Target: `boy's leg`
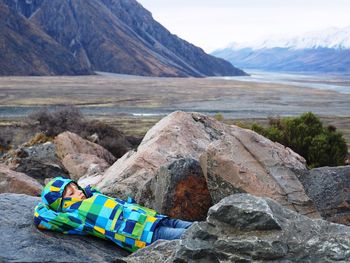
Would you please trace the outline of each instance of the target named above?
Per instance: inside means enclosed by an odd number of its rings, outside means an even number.
[[[186,229],[184,228],[175,228],[163,226],[158,226],[155,230],[154,234],[153,235],[152,242],[153,242],[159,239],[171,240],[175,239],[179,239],[183,233]]]
[[[186,221],[184,220],[168,218],[165,218],[159,223],[163,226],[174,228],[185,228],[185,229],[189,228],[192,224],[193,222]]]

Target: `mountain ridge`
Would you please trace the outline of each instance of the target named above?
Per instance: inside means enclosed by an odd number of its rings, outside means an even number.
[[[215,50],[211,54],[225,59],[244,69],[255,69],[271,71],[302,72],[313,72],[346,73],[350,72],[350,37],[350,26],[343,28],[334,28],[324,31],[315,31],[298,37],[282,39],[275,38],[243,44],[232,43],[225,48]]]

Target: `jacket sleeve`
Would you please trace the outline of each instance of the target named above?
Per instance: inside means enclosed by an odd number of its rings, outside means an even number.
[[[78,213],[70,212],[56,212],[52,210],[46,205],[44,203],[40,203],[35,207],[34,218],[34,223],[39,229],[43,229],[55,231],[60,232],[64,234],[71,234],[88,235],[84,230],[84,220],[80,217]]]

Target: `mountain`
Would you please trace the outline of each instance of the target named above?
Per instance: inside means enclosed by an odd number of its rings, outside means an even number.
[[[207,54],[201,49],[172,34],[160,24],[153,19],[151,13],[145,9],[136,0],[11,0],[0,0],[26,17],[32,23],[43,31],[71,53],[82,68],[88,68],[93,71],[102,71],[115,73],[154,76],[192,76],[196,77],[226,75],[245,75],[246,73],[224,60]]]
[[[326,30],[311,32],[292,38],[288,38],[282,39],[273,37],[255,42],[242,44],[232,43],[227,47],[213,52],[213,55],[226,59],[238,66],[247,69],[258,69],[271,71],[318,72],[350,73],[350,26],[343,28],[331,28]]]
[[[77,63],[73,55],[61,45],[34,25],[23,16],[18,15],[18,13],[10,9],[4,4],[0,3],[0,45],[1,49],[0,56],[0,75],[73,75],[90,74],[91,72]]]

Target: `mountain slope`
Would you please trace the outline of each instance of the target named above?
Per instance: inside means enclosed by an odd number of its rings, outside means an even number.
[[[73,54],[82,67],[88,67],[94,71],[103,71],[116,73],[155,76],[193,76],[197,77],[223,75],[245,75],[244,72],[234,67],[228,61],[208,55],[201,49],[173,35],[153,19],[151,14],[134,0],[30,0],[1,0],[28,18],[33,23],[49,35]]]
[[[33,25],[25,18],[1,3],[0,4],[0,45],[1,49],[0,56],[0,75],[78,75],[91,73],[90,71],[82,67],[75,60],[73,56],[70,52],[60,45],[50,37]]]
[[[45,0],[0,0],[0,2],[2,2],[12,9],[17,11],[27,18],[31,16],[41,5]]]
[[[200,74],[209,76],[216,75],[245,75],[241,70],[233,68],[228,62],[210,55],[206,54],[203,50],[172,34],[163,26],[153,19],[152,14],[144,8],[136,0],[101,0],[115,15],[135,32],[146,43],[148,47],[167,59],[172,61],[183,68],[189,71],[196,71]]]
[[[350,72],[350,27],[340,29],[334,28],[322,31],[311,32],[294,38],[284,39],[273,38],[251,43],[241,44],[232,44],[228,47],[223,49],[214,51],[212,54],[228,60],[240,67],[247,69],[258,69],[276,71],[292,71],[296,72],[300,71],[344,73]]]

